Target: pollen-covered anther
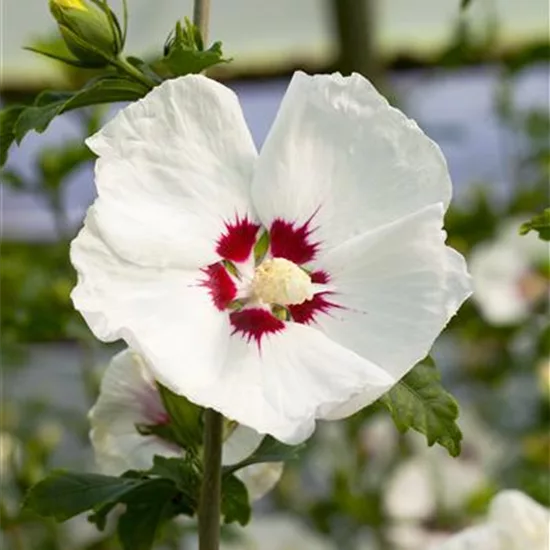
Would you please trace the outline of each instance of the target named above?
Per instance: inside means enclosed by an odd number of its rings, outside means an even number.
[[[289,305],[300,304],[312,298],[314,294],[314,289],[310,276],[296,264],[284,258],[274,258],[263,261],[261,265],[256,268],[252,282],[252,291],[253,297],[262,303],[269,304]]]

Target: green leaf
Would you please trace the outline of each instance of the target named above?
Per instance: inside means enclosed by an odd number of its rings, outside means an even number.
[[[177,495],[177,490],[173,484],[163,479],[153,479],[145,482],[138,487],[123,501],[127,506],[126,512],[119,519],[117,533],[124,550],[151,550],[159,528],[162,523],[177,514],[173,501]]]
[[[13,105],[15,106],[8,107],[0,111],[0,166],[4,165],[7,159],[7,154],[11,145],[15,140],[15,126],[18,119],[21,114],[27,107],[23,105]]]
[[[53,517],[59,521],[64,521],[81,513],[112,502],[118,502],[124,495],[133,490],[142,482],[141,480],[120,478],[97,474],[77,473],[62,471],[53,471],[43,480],[31,488],[26,497],[24,507],[32,510],[40,515]]]
[[[231,475],[223,478],[222,485],[222,494],[221,509],[225,524],[237,521],[240,525],[244,526],[250,521],[251,511],[247,489],[244,483],[234,475]]]
[[[468,8],[472,2],[472,0],[461,0],[461,9],[464,10]]]
[[[196,451],[202,443],[203,432],[202,417],[203,408],[190,402],[187,398],[176,394],[161,384],[157,384],[163,404],[171,419],[171,426],[173,434],[177,442],[185,449],[189,451]]]
[[[59,61],[68,65],[80,68],[87,68],[87,65],[77,59],[64,56],[52,51],[43,50],[30,46],[22,48],[28,51],[39,54],[52,59]]]
[[[522,224],[519,231],[522,236],[528,233],[532,230],[538,232],[539,238],[546,241],[550,241],[550,208],[546,208],[542,213],[534,217],[529,221]]]
[[[253,464],[271,462],[285,462],[291,460],[296,460],[305,448],[305,444],[293,446],[287,445],[277,440],[271,436],[265,436],[260,444],[254,452],[247,458],[235,464],[223,467],[224,475],[229,475],[245,467]]]
[[[194,73],[199,73],[212,66],[218,64],[231,61],[223,58],[222,47],[221,42],[216,42],[207,50],[203,50],[203,43],[198,28],[188,21],[187,19],[183,28],[181,22],[177,22],[173,36],[169,41],[165,47],[165,57],[152,66],[160,72],[168,72],[172,77],[181,76]]]
[[[165,479],[171,480],[175,485],[187,499],[186,506],[190,507],[192,512],[197,506],[200,487],[200,480],[198,471],[190,457],[176,458],[169,458],[156,455],[153,460],[153,466],[147,473],[150,475],[155,475]]]
[[[13,129],[13,133],[18,144],[30,130],[34,130],[38,132],[43,132],[55,117],[65,112],[87,106],[105,103],[110,103],[124,101],[134,101],[144,96],[148,91],[144,85],[118,77],[102,77],[91,81],[83,88],[76,92],[52,92],[46,91],[39,95],[34,105],[22,109]]]
[[[404,432],[411,428],[425,435],[429,446],[437,443],[446,448],[451,456],[456,456],[460,455],[462,434],[456,422],[459,412],[458,403],[441,385],[439,372],[431,360],[426,360],[416,366],[386,394],[381,398],[381,402],[388,408],[399,431]]]

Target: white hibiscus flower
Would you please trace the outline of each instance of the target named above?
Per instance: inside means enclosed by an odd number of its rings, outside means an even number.
[[[487,521],[483,524],[468,528],[458,534],[451,537],[441,545],[433,547],[431,550],[548,550],[550,542],[550,511],[520,491],[508,490],[500,493],[495,497],[491,504]]]
[[[153,377],[143,360],[129,349],[121,352],[112,359],[103,377],[99,397],[89,414],[91,425],[90,436],[99,468],[104,474],[118,475],[129,469],[145,470],[152,466],[154,456],[175,457],[182,457],[182,450],[176,445],[150,432],[151,428],[164,426],[169,423],[169,417],[163,405]],[[280,478],[283,468],[283,463],[254,464],[235,473],[245,482],[251,501],[260,498],[270,490]],[[259,445],[263,437],[255,431],[243,426],[237,426],[228,436],[224,442],[222,459],[224,464],[234,464],[248,457]],[[148,427],[150,433],[145,435]]]
[[[377,399],[428,353],[436,337],[470,292],[465,263],[461,256],[444,244],[443,216],[452,192],[446,164],[440,150],[414,123],[388,104],[362,76],[309,76],[297,72],[291,82],[271,132],[258,157],[234,92],[199,74],[166,81],[141,100],[123,110],[87,143],[99,157],[95,168],[98,197],[72,247],[72,260],[80,276],[72,299],[97,337],[108,342],[122,338],[146,359],[156,380],[202,406],[214,408],[229,418],[293,445],[311,436],[316,420],[344,418]]]
[[[550,250],[547,243],[540,240],[536,234],[532,232],[524,236],[519,235],[518,230],[523,220],[515,219],[509,221],[501,227],[495,240],[481,243],[473,249],[469,264],[473,280],[474,293],[473,297],[479,307],[484,318],[489,322],[496,325],[503,325],[519,323],[529,316],[534,305],[542,298],[548,295],[550,281],[537,271],[537,266],[548,261]]]

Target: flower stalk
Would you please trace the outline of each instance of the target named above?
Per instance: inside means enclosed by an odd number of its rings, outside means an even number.
[[[203,464],[203,474],[198,512],[199,528],[199,550],[219,550],[221,506],[221,476],[223,429],[223,416],[215,410],[206,409],[204,416],[204,441]]]
[[[210,7],[210,0],[195,0],[194,4],[193,15],[193,23],[198,27],[202,37],[204,45],[208,40],[209,21]]]

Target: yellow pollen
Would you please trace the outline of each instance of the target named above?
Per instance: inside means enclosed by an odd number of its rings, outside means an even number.
[[[296,264],[284,258],[274,258],[263,261],[261,265],[256,268],[252,284],[252,289],[253,297],[263,303],[270,304],[289,305],[300,304],[313,297],[313,286],[310,276]]]

